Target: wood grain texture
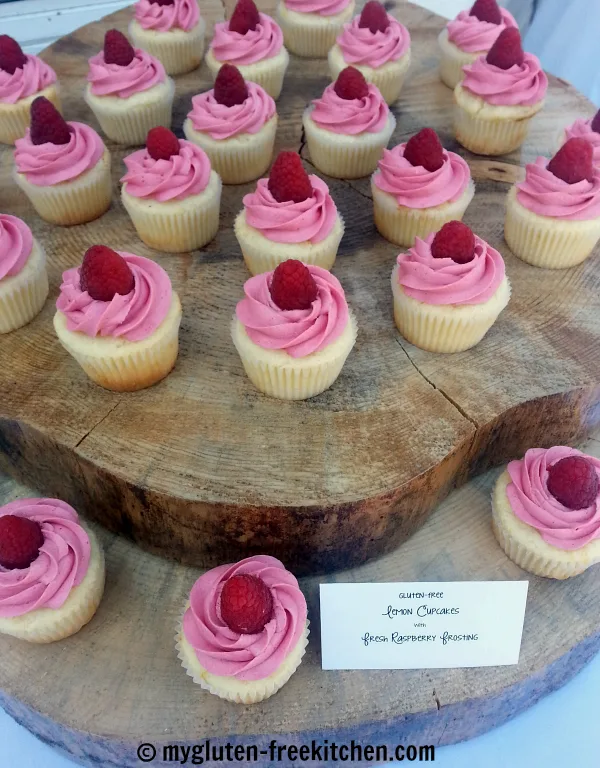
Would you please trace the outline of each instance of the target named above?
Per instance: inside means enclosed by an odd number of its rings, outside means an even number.
[[[368,181],[328,181],[347,227],[335,268],[359,321],[359,340],[334,388],[302,404],[275,401],[258,394],[247,379],[229,336],[229,322],[247,275],[231,224],[252,184],[225,188],[219,236],[201,252],[165,257],[141,244],[118,199],[125,150],[113,146],[114,205],[96,223],[65,229],[45,225],[10,181],[12,158],[9,149],[0,150],[0,209],[24,217],[49,254],[51,294],[43,313],[27,327],[0,338],[0,403],[0,468],[44,493],[67,499],[83,513],[155,552],[206,568],[256,552],[271,552],[302,574],[356,565],[394,549],[417,529],[453,485],[532,446],[576,441],[600,421],[600,346],[596,342],[600,312],[600,264],[595,257],[579,268],[558,273],[534,269],[514,258],[502,240],[502,206],[508,187],[520,173],[519,164],[554,149],[560,127],[594,108],[568,85],[552,78],[547,107],[535,121],[523,152],[492,160],[477,158],[457,147],[451,133],[452,93],[438,82],[436,39],[443,21],[415,6],[401,2],[394,11],[412,31],[414,59],[405,87],[394,109],[398,123],[392,145],[428,124],[437,129],[446,147],[459,151],[470,162],[479,191],[466,216],[467,223],[505,255],[514,299],[483,342],[473,350],[448,357],[419,351],[399,337],[393,323],[389,276],[398,249],[378,236],[374,228]],[[62,271],[79,263],[86,247],[99,242],[156,259],[167,270],[184,306],[180,356],[175,371],[157,387],[131,395],[109,393],[93,385],[56,341],[50,321]],[[131,11],[122,11],[57,42],[44,55],[60,74],[66,117],[97,124],[81,98],[89,56],[100,48],[105,30],[115,25],[125,31]],[[310,162],[302,143],[300,116],[307,102],[328,84],[325,62],[292,59],[279,109],[278,148],[296,148]],[[192,95],[210,86],[205,66],[178,80],[173,126],[179,133]],[[223,5],[214,0],[202,4],[210,25],[223,16]],[[265,0],[261,6],[272,11],[273,0]]]

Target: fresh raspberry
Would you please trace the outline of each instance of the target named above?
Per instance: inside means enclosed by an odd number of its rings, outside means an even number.
[[[37,522],[26,518],[13,515],[0,516],[0,566],[7,569],[25,569],[38,557],[39,551],[44,542],[44,538],[41,527]]]
[[[256,634],[262,631],[266,624],[273,618],[273,597],[270,589],[261,578],[248,574],[241,574],[233,576],[226,581],[222,589],[220,597],[220,611],[222,619],[232,631],[242,634]]]
[[[587,179],[592,179],[594,171],[593,166],[593,148],[590,142],[583,138],[570,138],[557,152],[547,165],[547,169],[557,177],[571,185]]]
[[[338,76],[334,86],[334,90],[339,97],[346,100],[362,99],[368,95],[368,85],[362,73],[354,67],[350,66],[342,70]]]
[[[0,69],[12,75],[17,68],[23,68],[27,61],[27,57],[16,40],[7,35],[0,35]]]
[[[290,259],[278,265],[273,273],[270,285],[271,298],[278,307],[283,310],[294,310],[309,309],[316,298],[318,293],[316,282],[308,269],[301,261]]]
[[[592,130],[597,133],[600,133],[600,111],[599,109],[592,121],[591,126]]]
[[[360,16],[358,26],[361,28],[369,28],[372,33],[379,31],[384,32],[389,27],[390,21],[384,6],[375,0],[369,0],[364,7]]]
[[[173,5],[175,4],[175,0],[150,0],[150,3],[155,4],[161,6],[166,6]]]
[[[299,203],[313,196],[313,189],[309,178],[303,166],[299,155],[292,151],[281,151],[277,157],[270,171],[268,183],[268,188],[275,200],[280,203],[287,202]]]
[[[71,136],[70,128],[56,108],[46,97],[38,97],[31,103],[30,137],[32,144],[39,145],[47,143],[51,143],[57,145],[63,145],[69,143]]]
[[[119,31],[115,29],[107,30],[104,40],[104,59],[106,64],[114,64],[125,67],[129,65],[133,60],[135,56],[135,51],[126,37]]]
[[[506,27],[500,34],[487,55],[486,59],[488,63],[504,70],[508,70],[515,65],[522,65],[524,60],[524,54],[519,30],[513,27]]]
[[[431,246],[431,253],[434,258],[450,258],[458,264],[466,264],[473,260],[475,249],[475,238],[473,233],[470,228],[460,221],[452,221],[447,223],[439,230],[435,236]]]
[[[82,291],[87,291],[92,299],[102,301],[111,301],[116,294],[123,295],[129,294],[134,288],[134,275],[126,261],[115,251],[103,245],[95,245],[88,249],[84,257],[80,272],[80,287]]]
[[[255,30],[260,21],[259,12],[253,0],[238,0],[231,17],[229,21],[229,30],[244,35],[249,31]]]
[[[468,14],[475,17],[481,21],[498,25],[502,23],[502,17],[500,9],[496,0],[476,0]]]
[[[438,170],[444,165],[444,150],[437,134],[432,128],[424,128],[418,133],[411,137],[406,144],[404,152],[404,158],[414,166],[421,166],[431,172]]]
[[[162,126],[151,128],[147,135],[146,146],[149,156],[156,160],[167,160],[171,157],[179,154],[180,148],[179,141],[173,132],[167,128]]]
[[[551,466],[548,472],[547,487],[549,492],[564,506],[572,510],[584,509],[591,506],[598,497],[599,487],[598,475],[592,463],[586,457],[575,455],[561,459]]]
[[[214,87],[214,97],[217,103],[230,107],[241,104],[248,98],[248,89],[245,81],[239,70],[233,64],[225,63],[220,69],[215,80]]]

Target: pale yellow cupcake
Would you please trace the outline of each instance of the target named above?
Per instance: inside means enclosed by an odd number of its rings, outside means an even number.
[[[54,321],[54,327],[60,342],[95,383],[114,391],[136,391],[151,386],[166,377],[175,365],[178,352],[178,334],[182,313],[179,298],[172,288],[167,274],[159,265],[148,259],[124,252],[117,253],[103,246],[93,246],[87,253],[81,268],[71,269],[64,273]],[[115,292],[113,276],[108,289],[104,284],[101,276],[106,269],[111,275],[118,273],[123,293]],[[98,312],[98,302],[103,303],[103,312]],[[140,302],[140,295],[145,296],[145,302]]]
[[[287,49],[298,56],[317,58],[325,58],[333,45],[344,24],[350,20],[355,9],[355,0],[280,0],[277,7],[277,20],[283,32],[284,40]]]
[[[498,479],[492,494],[492,524],[497,541],[510,559],[525,570],[539,576],[561,580],[577,576],[600,561],[600,525],[597,521],[597,510],[600,503],[597,490],[586,488],[585,499],[581,495],[581,464],[584,464],[591,478],[600,476],[600,461],[572,448],[557,446],[549,449],[529,449],[522,460],[512,461]],[[579,471],[573,476],[573,462],[577,462]]]
[[[25,223],[16,217],[0,213],[0,334],[8,333],[29,323],[43,308],[49,289],[45,253]]]
[[[59,641],[76,633],[93,618],[102,598],[105,579],[105,568],[103,551],[94,533],[79,522],[77,514],[68,504],[56,499],[33,498],[14,501],[0,508],[0,619],[0,632],[29,642],[41,644]],[[20,550],[17,561],[10,542],[18,542]]]

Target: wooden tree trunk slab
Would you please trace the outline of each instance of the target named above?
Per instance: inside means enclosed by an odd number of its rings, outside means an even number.
[[[411,30],[414,59],[406,85],[394,109],[398,122],[393,145],[427,124],[437,129],[446,147],[460,151],[470,163],[479,189],[465,221],[505,255],[514,299],[484,341],[471,351],[451,356],[427,354],[404,341],[394,328],[389,277],[398,249],[381,238],[374,229],[368,181],[327,181],[347,225],[335,271],[360,322],[358,342],[335,386],[306,403],[284,403],[260,395],[247,380],[229,335],[230,320],[247,274],[231,227],[243,197],[254,184],[224,188],[220,234],[203,251],[169,257],[142,246],[120,202],[118,181],[127,151],[113,146],[114,201],[109,213],[87,226],[52,228],[38,218],[11,180],[12,152],[0,149],[0,209],[24,217],[49,254],[51,294],[43,313],[27,327],[0,338],[0,468],[44,493],[64,498],[89,517],[149,549],[185,563],[207,567],[257,552],[271,552],[300,573],[328,571],[359,564],[394,549],[417,529],[453,485],[534,445],[576,441],[599,422],[600,346],[596,342],[600,313],[600,262],[595,257],[579,268],[558,272],[535,269],[515,259],[502,240],[504,198],[522,163],[554,149],[561,127],[594,108],[568,85],[552,78],[546,109],[536,119],[523,152],[492,160],[474,157],[457,146],[451,134],[452,93],[438,81],[436,40],[443,20],[404,2],[395,11]],[[86,248],[99,242],[156,259],[168,271],[184,307],[180,357],[173,373],[157,387],[135,394],[112,394],[92,384],[57,342],[51,322],[62,271],[79,263]],[[98,126],[82,99],[88,57],[100,48],[105,31],[113,25],[126,30],[131,11],[122,11],[60,40],[44,54],[60,75],[66,116]],[[278,148],[299,148],[309,163],[301,134],[301,111],[328,83],[325,61],[292,59],[279,108]],[[193,95],[210,85],[206,66],[178,80],[173,126],[179,131]],[[202,3],[209,25],[223,17],[223,6],[215,0]],[[273,0],[262,4],[272,12]]]
[[[297,673],[273,698],[253,706],[237,706],[206,693],[186,676],[174,651],[175,626],[198,571],[141,551],[123,537],[97,528],[107,555],[107,592],[93,621],[78,634],[61,643],[37,647],[4,636],[0,641],[0,706],[49,745],[63,750],[83,765],[107,768],[140,768],[135,752],[141,743],[154,743],[161,757],[164,744],[199,744],[209,737],[212,744],[254,745],[264,750],[272,739],[288,744],[358,741],[363,744],[444,745],[474,737],[508,720],[566,682],[600,649],[600,568],[592,568],[576,579],[560,582],[529,576],[508,560],[492,536],[490,494],[498,469],[480,475],[450,495],[409,542],[377,561],[333,575],[300,579],[308,601],[311,632],[307,654]],[[391,671],[323,671],[320,667],[318,583],[338,581],[377,582],[395,581],[510,580],[530,579],[520,664],[514,666],[467,669]],[[0,503],[32,493],[14,481],[0,478]],[[582,449],[600,457],[600,440],[590,440]],[[293,765],[273,762],[267,756],[259,758],[261,766]],[[159,759],[152,765],[168,765]]]

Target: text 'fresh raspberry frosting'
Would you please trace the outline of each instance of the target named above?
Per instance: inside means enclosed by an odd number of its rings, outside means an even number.
[[[105,63],[103,50],[89,59],[89,72],[87,78],[90,85],[92,94],[99,96],[112,96],[122,98],[127,98],[135,94],[149,89],[166,80],[166,72],[160,61],[141,49],[136,48],[133,60],[126,66]]]
[[[311,13],[323,16],[331,16],[340,13],[350,5],[351,0],[284,0],[286,8],[297,13]]]
[[[498,24],[480,20],[475,16],[470,15],[468,11],[461,11],[456,18],[447,24],[448,38],[452,43],[466,53],[484,53],[490,50],[501,32],[508,27],[519,27],[511,13],[505,9],[501,7],[502,23]]]
[[[143,29],[164,32],[174,29],[180,29],[188,32],[196,26],[200,18],[200,12],[197,0],[176,0],[170,5],[160,5],[149,0],[138,0],[135,6],[135,19]]]
[[[368,95],[360,99],[343,99],[335,92],[335,84],[328,85],[320,98],[313,100],[310,115],[311,119],[320,127],[331,132],[346,135],[358,135],[366,132],[375,133],[382,131],[388,122],[389,109],[379,90],[373,84],[368,83]]]
[[[336,41],[343,55],[344,61],[348,64],[369,66],[373,68],[378,68],[391,61],[396,61],[403,57],[409,50],[411,41],[408,29],[392,16],[388,14],[389,25],[385,31],[378,30],[374,33],[367,27],[359,27],[360,17],[356,17],[349,23],[344,26]]]
[[[533,213],[544,216],[569,220],[589,220],[600,216],[600,169],[595,169],[592,179],[570,184],[559,178],[547,169],[548,159],[539,156],[535,162],[526,166],[526,176],[524,181],[517,184],[517,201]]]
[[[38,56],[28,55],[25,66],[16,68],[12,74],[0,69],[0,103],[13,104],[22,99],[37,93],[55,83],[57,79],[56,72]]]
[[[195,130],[207,134],[216,140],[227,139],[240,134],[256,134],[275,114],[276,109],[274,100],[262,87],[248,80],[247,84],[248,96],[242,104],[236,104],[230,107],[219,103],[215,100],[214,89],[192,97],[192,109],[188,115]]]
[[[198,661],[209,673],[249,681],[266,678],[278,669],[301,639],[306,627],[307,611],[306,602],[295,577],[275,558],[263,554],[245,559],[236,564],[219,566],[203,574],[195,583],[190,593],[190,605],[183,618],[183,635],[195,651]],[[251,575],[262,579],[270,590],[273,598],[273,617],[259,634],[240,634],[230,629],[220,616],[220,596],[224,583],[233,576],[242,574]]]
[[[222,22],[215,25],[214,36],[210,46],[216,60],[231,63],[235,65],[248,65],[277,55],[283,46],[283,35],[281,29],[272,18],[265,14],[259,13],[260,22],[254,30],[249,30],[245,35],[229,30],[229,22]]]
[[[19,218],[5,214],[0,214],[0,280],[6,277],[11,277],[19,274],[25,265],[31,253],[33,245],[33,236],[29,227]]]
[[[548,79],[541,67],[539,59],[533,54],[525,53],[523,64],[513,66],[505,70],[488,63],[485,57],[480,57],[473,64],[463,66],[464,78],[461,84],[463,88],[478,96],[490,104],[497,106],[533,106],[544,99],[548,86]]]

